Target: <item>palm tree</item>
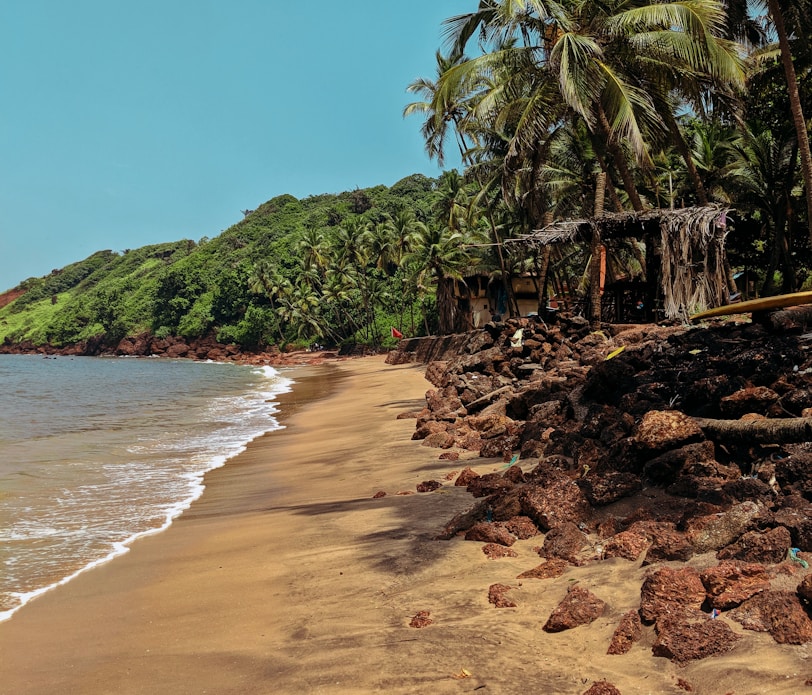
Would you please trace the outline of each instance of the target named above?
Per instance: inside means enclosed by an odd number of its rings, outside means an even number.
[[[674,121],[659,114],[657,108],[667,102],[657,95],[678,94],[686,74],[721,81],[741,73],[732,45],[720,39],[724,28],[724,10],[717,0],[696,0],[692,2],[569,2],[561,3],[526,0],[482,0],[477,12],[447,20],[448,33],[455,40],[453,56],[460,55],[477,29],[484,42],[501,42],[495,50],[449,68],[438,81],[439,100],[472,88],[477,90],[477,117],[501,99],[503,106],[492,111],[504,116],[506,107],[518,93],[522,112],[512,136],[511,150],[532,149],[539,142],[539,135],[559,123],[565,112],[584,121],[591,132],[601,138],[634,210],[643,208],[627,153],[633,153],[638,166],[649,167],[648,143],[670,130],[675,139]],[[519,72],[531,86],[531,92],[516,89],[517,76],[505,81],[505,66],[528,64]],[[495,81],[483,97],[483,85],[488,78]],[[555,86],[556,100],[548,87]],[[533,161],[529,153],[522,161]]]
[[[454,332],[457,326],[457,310],[454,298],[454,282],[462,277],[462,271],[470,262],[470,257],[464,247],[465,238],[461,233],[448,226],[428,225],[422,232],[413,251],[404,257],[404,263],[408,265],[413,263],[418,270],[415,279],[418,287],[426,289],[431,278],[436,286],[436,295],[439,325],[439,333],[446,334]]]
[[[766,0],[772,22],[779,40],[781,59],[785,74],[790,103],[792,118],[796,134],[801,163],[801,170],[805,186],[807,214],[807,221],[809,228],[810,239],[812,243],[812,152],[810,148],[808,131],[800,99],[800,94],[796,75],[794,67],[791,48],[784,20],[784,13],[779,0]],[[805,4],[801,2],[799,6]]]
[[[440,93],[438,87],[439,81],[450,68],[465,59],[461,56],[452,59],[444,56],[439,50],[436,54],[437,70],[437,82],[421,77],[407,86],[407,91],[422,96],[425,100],[410,103],[403,110],[404,117],[414,114],[424,114],[425,118],[421,131],[429,157],[437,159],[439,166],[443,167],[445,160],[445,145],[449,132],[449,127],[452,123],[461,158],[465,161],[468,148],[464,132],[464,121],[469,110],[463,100]]]
[[[789,133],[775,135],[771,130],[746,130],[732,149],[736,159],[727,172],[728,177],[739,189],[740,208],[760,212],[768,231],[770,255],[762,292],[766,295],[774,293],[774,277],[776,270],[781,269],[783,278],[782,289],[785,293],[796,290],[796,277],[788,235],[788,212],[791,208],[792,191],[795,181],[795,164],[797,157],[797,142]]]
[[[287,297],[291,290],[291,283],[282,276],[277,267],[265,259],[255,265],[248,279],[250,291],[255,294],[266,296],[277,319],[275,323],[280,346],[284,344],[285,338],[280,324],[277,303]]]

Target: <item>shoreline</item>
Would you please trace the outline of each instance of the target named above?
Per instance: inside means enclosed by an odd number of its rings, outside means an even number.
[[[621,616],[640,605],[640,585],[648,568],[620,557],[569,568],[560,576],[547,579],[517,579],[538,564],[543,535],[515,541],[516,557],[488,560],[479,542],[433,540],[448,520],[475,502],[465,488],[453,486],[452,473],[470,465],[481,474],[502,470],[504,461],[463,454],[458,462],[440,460],[440,451],[413,442],[414,419],[396,419],[397,414],[421,408],[428,385],[422,365],[386,366],[380,356],[305,368],[279,413],[284,428],[255,440],[246,451],[206,476],[206,491],[166,532],[138,541],[127,554],[37,599],[0,627],[0,695],[185,693],[252,694],[460,693],[478,691],[510,695],[528,691],[582,695],[595,681],[608,680],[624,695],[685,692],[684,682],[703,694],[794,693],[804,678],[811,647],[783,645],[732,624],[741,641],[732,652],[681,666],[653,655],[650,635],[622,656],[605,653]],[[608,605],[604,614],[589,626],[549,634],[541,629],[551,612],[576,584],[597,594]],[[497,608],[488,601],[489,586],[505,583],[517,607]],[[428,479],[444,481],[435,492],[415,494],[416,485]],[[423,610],[433,623],[419,630],[409,624]]]
[[[416,449],[411,439],[414,420],[396,421],[397,412],[417,407],[427,385],[420,366],[384,367],[382,356],[293,368],[294,389],[280,396],[278,419],[283,428],[253,440],[245,451],[205,476],[206,491],[164,532],[137,540],[128,552],[38,597],[0,626],[0,692],[9,694],[49,692],[202,692],[202,683],[220,682],[214,692],[255,692],[243,686],[232,690],[231,679],[254,679],[211,664],[211,674],[199,664],[214,652],[228,652],[232,643],[255,658],[259,644],[245,644],[239,636],[250,623],[263,622],[267,640],[288,600],[279,596],[282,567],[269,568],[255,551],[297,556],[300,550],[287,548],[290,542],[317,544],[323,540],[322,514],[329,515],[331,506],[385,506],[371,496],[383,482],[370,466],[377,446]],[[251,606],[231,604],[245,590],[260,604],[270,598],[276,609],[262,621]],[[340,456],[367,461],[350,465],[356,470],[333,480]],[[361,419],[346,431],[347,408],[361,406]],[[141,682],[132,673],[140,669],[145,653],[155,655]],[[366,385],[381,392],[371,402],[353,391]],[[298,524],[300,532],[291,539],[291,527],[312,512],[313,522]],[[376,379],[382,369],[403,379]],[[214,623],[222,631],[200,639]],[[236,569],[223,577],[226,560]],[[359,439],[359,432],[375,435],[373,440]],[[397,431],[398,441],[389,445],[391,431]],[[389,411],[381,418],[374,412],[383,408]],[[358,486],[364,491],[346,498]],[[267,682],[257,690],[267,693]]]

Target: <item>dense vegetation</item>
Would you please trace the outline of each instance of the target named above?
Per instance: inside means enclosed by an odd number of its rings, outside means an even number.
[[[806,115],[812,111],[812,4],[809,0],[754,2],[743,0],[608,0],[471,0],[472,12],[445,21],[446,43],[437,54],[437,76],[415,81],[408,89],[419,98],[404,113],[420,115],[427,152],[442,164],[449,143],[458,148],[465,168],[433,180],[416,174],[393,185],[299,200],[283,195],[269,201],[215,239],[164,244],[118,254],[106,251],[20,287],[28,292],[0,311],[0,339],[63,344],[102,334],[110,341],[139,331],[195,337],[210,334],[242,345],[384,343],[391,326],[413,333],[457,330],[462,324],[451,299],[454,279],[474,270],[502,280],[531,269],[544,278],[554,271],[567,278],[569,289],[584,288],[587,253],[562,248],[537,259],[505,254],[503,242],[556,220],[602,214],[603,202],[613,212],[722,203],[733,209],[727,244],[732,273],[740,270],[749,280],[745,291],[767,294],[807,287],[811,273],[812,168]],[[633,274],[642,272],[641,248],[611,249]]]
[[[26,293],[0,310],[0,339],[14,344],[25,340],[61,346],[101,335],[112,345],[123,337],[147,331],[159,336],[177,335],[189,339],[212,334],[219,340],[251,348],[272,344],[353,343],[380,345],[388,338],[391,326],[411,332],[433,330],[434,300],[424,279],[426,264],[439,255],[464,257],[461,248],[432,247],[428,224],[445,210],[449,188],[460,180],[453,172],[436,181],[421,175],[408,176],[390,188],[382,186],[335,195],[313,196],[301,201],[287,194],[270,200],[214,239],[187,240],[124,251],[102,251],[42,278],[29,278],[18,287]]]

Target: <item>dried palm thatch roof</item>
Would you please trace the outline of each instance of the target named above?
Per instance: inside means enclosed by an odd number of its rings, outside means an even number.
[[[507,245],[536,248],[559,243],[590,243],[596,231],[601,241],[622,238],[648,238],[658,243],[661,257],[661,279],[665,317],[686,319],[691,313],[724,304],[728,295],[725,271],[725,240],[727,232],[726,217],[730,209],[717,204],[677,209],[656,209],[639,212],[607,214],[600,218],[559,221],[516,239],[508,240]]]

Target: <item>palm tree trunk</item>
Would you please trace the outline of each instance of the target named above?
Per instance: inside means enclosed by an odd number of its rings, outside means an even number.
[[[600,233],[600,229],[596,221],[592,228],[590,275],[590,323],[594,326],[598,326],[601,321],[601,291],[600,280],[602,260],[602,253]],[[601,171],[597,176],[596,182],[594,215],[597,221],[603,216],[605,195],[606,173]]]
[[[694,186],[699,204],[703,206],[708,205],[709,201],[704,184],[696,168],[692,155],[684,138],[682,132],[676,119],[670,110],[665,110],[663,114],[673,143],[683,159],[685,163],[690,178]]]
[[[766,0],[779,41],[781,58],[787,82],[791,110],[800,152],[802,173],[805,186],[807,209],[807,224],[809,227],[810,239],[812,243],[812,153],[810,149],[808,134],[799,95],[799,91],[787,34],[778,0]]]
[[[621,201],[618,195],[606,162],[602,155],[596,151],[596,156],[601,170],[607,174],[607,178],[609,194],[614,206],[615,212],[619,213],[623,213],[624,209]]]
[[[625,189],[634,210],[640,213],[644,208],[642,202],[637,191],[632,174],[629,168],[625,157],[612,136],[611,132],[611,128],[603,108],[599,104],[598,109],[598,121],[604,137],[606,138],[607,147],[620,174]]]

